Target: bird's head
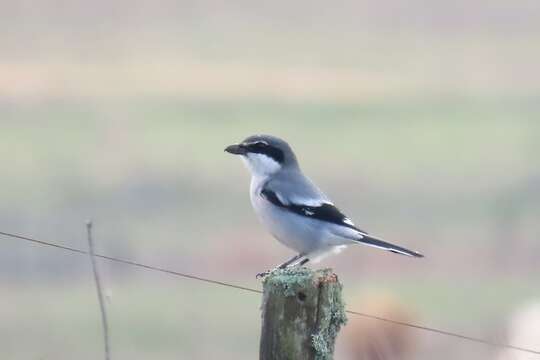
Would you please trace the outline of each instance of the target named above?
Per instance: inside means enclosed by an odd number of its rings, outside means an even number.
[[[247,138],[240,143],[228,146],[225,151],[232,154],[241,156],[253,176],[268,176],[276,173],[284,169],[293,169],[298,167],[297,159],[288,143],[277,137],[269,135],[254,135]]]

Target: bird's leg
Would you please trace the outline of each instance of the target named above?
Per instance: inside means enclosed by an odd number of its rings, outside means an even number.
[[[302,266],[311,260],[308,258],[306,258],[302,260],[299,264],[301,266]]]
[[[277,265],[277,269],[283,269],[291,265],[300,259],[304,256],[303,254],[299,254],[295,256],[287,261],[283,263],[278,266]]]
[[[299,254],[274,268],[273,270],[267,270],[261,273],[257,273],[256,277],[258,279],[266,276],[273,271],[279,269],[283,269],[293,264],[306,255],[303,254]],[[303,264],[305,260],[309,259],[305,259],[301,261]]]

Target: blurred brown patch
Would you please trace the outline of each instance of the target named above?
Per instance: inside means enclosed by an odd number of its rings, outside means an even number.
[[[349,354],[349,359],[360,360],[388,360],[409,359],[414,352],[415,346],[414,335],[405,327],[390,323],[378,320],[359,317],[349,317],[349,321],[343,332],[345,346]],[[371,295],[361,300],[352,303],[350,308],[364,313],[373,315],[402,322],[409,322],[414,321],[414,317],[407,307],[396,298],[390,295]]]

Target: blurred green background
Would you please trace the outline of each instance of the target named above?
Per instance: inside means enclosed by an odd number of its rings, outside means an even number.
[[[316,266],[332,266],[343,280],[348,308],[361,311],[354,302],[383,292],[395,299],[419,323],[498,341],[508,341],[507,323],[516,309],[539,298],[540,171],[537,166],[540,147],[540,7],[537,1],[348,1],[336,3],[313,1],[255,3],[208,1],[0,1],[0,163],[0,229],[86,249],[85,220],[93,218],[98,252],[253,287],[260,286],[253,276],[292,255],[260,227],[251,209],[248,194],[249,177],[238,160],[222,152],[224,147],[254,133],[270,133],[286,138],[297,152],[303,168],[361,228],[426,254],[426,259],[414,260],[367,248],[355,247]],[[110,310],[113,359],[257,359],[260,296],[100,261]],[[88,258],[3,237],[0,254],[0,347],[3,359],[100,359],[102,349],[98,307]],[[493,359],[498,350],[411,329],[412,359]],[[338,359],[348,359],[345,342],[339,342]],[[351,324],[369,320],[350,317]],[[538,348],[540,344],[514,344]]]

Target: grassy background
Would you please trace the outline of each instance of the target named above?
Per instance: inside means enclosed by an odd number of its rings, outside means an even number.
[[[86,249],[84,221],[93,218],[99,252],[258,288],[254,275],[292,255],[261,229],[248,203],[248,177],[238,160],[222,152],[225,146],[254,133],[272,133],[286,138],[298,153],[302,167],[359,226],[375,234],[426,253],[426,259],[415,261],[365,248],[354,248],[319,265],[334,267],[344,283],[347,306],[361,312],[360,302],[386,293],[408,311],[415,322],[494,340],[505,340],[508,321],[523,304],[538,301],[540,173],[536,165],[540,146],[540,80],[538,76],[540,10],[534,1],[494,2],[349,2],[336,6],[320,2],[256,4],[245,1],[232,4],[213,2],[74,2],[59,4],[50,0],[37,4],[0,2],[5,19],[0,25],[0,160],[4,167],[0,179],[0,229]],[[254,359],[258,355],[259,296],[102,262],[111,319],[113,358],[148,359]],[[3,238],[0,256],[0,344],[4,359],[97,359],[101,353],[99,316],[87,258]],[[409,329],[415,343],[414,359],[495,358],[495,350]],[[347,359],[344,339],[338,347],[339,359]],[[540,344],[516,344],[538,348]]]

